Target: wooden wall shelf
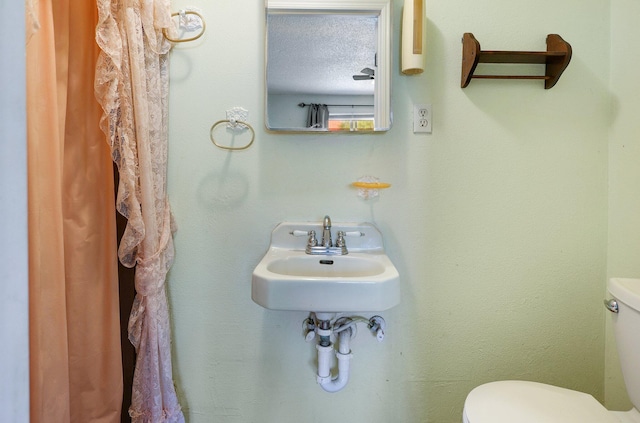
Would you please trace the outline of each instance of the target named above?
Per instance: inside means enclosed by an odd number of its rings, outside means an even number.
[[[548,34],[546,41],[548,50],[543,52],[523,51],[482,51],[479,43],[471,33],[464,33],[463,40],[461,87],[465,88],[470,82],[472,78],[487,79],[539,79],[545,81],[545,89],[552,88],[557,82],[561,75],[571,61],[572,51],[570,44],[565,41],[557,34]],[[545,75],[474,75],[475,70],[478,63],[500,63],[523,64],[545,64]]]

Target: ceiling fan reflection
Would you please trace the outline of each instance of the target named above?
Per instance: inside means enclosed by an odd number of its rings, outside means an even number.
[[[354,80],[371,80],[375,79],[375,73],[374,69],[367,67],[365,67],[365,68],[361,70],[361,74],[354,74],[353,77]]]

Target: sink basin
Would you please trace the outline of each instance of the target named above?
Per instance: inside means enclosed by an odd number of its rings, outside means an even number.
[[[306,255],[295,255],[291,254],[286,257],[280,258],[275,258],[267,264],[267,271],[277,274],[290,276],[324,278],[365,277],[379,275],[385,271],[384,265],[378,260],[374,258],[363,256],[356,256],[356,252],[351,255],[326,257]]]
[[[347,237],[348,255],[311,255],[304,253],[308,237],[304,236],[295,237],[291,233],[295,231],[321,230],[320,223],[302,223],[282,222],[272,232],[270,248],[252,273],[252,299],[258,304],[268,309],[322,312],[374,312],[386,310],[398,304],[400,300],[399,277],[397,270],[383,249],[382,236],[376,227],[368,223],[335,223],[331,231],[335,233],[340,230],[350,233],[362,233],[363,236]]]

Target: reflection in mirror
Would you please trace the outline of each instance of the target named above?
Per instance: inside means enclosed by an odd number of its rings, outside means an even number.
[[[266,35],[266,127],[275,131],[302,131],[321,132],[344,131],[385,131],[391,127],[390,96],[390,0],[352,0],[348,1],[292,0],[267,0]]]

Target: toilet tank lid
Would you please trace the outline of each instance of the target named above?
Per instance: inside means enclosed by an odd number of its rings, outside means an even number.
[[[640,279],[634,278],[609,278],[608,289],[610,294],[618,300],[638,311],[640,311]]]
[[[468,423],[579,423],[620,423],[617,419],[590,395],[580,392],[558,387],[534,382],[520,381],[500,381],[485,384],[477,387],[467,396],[464,408],[464,415]]]

